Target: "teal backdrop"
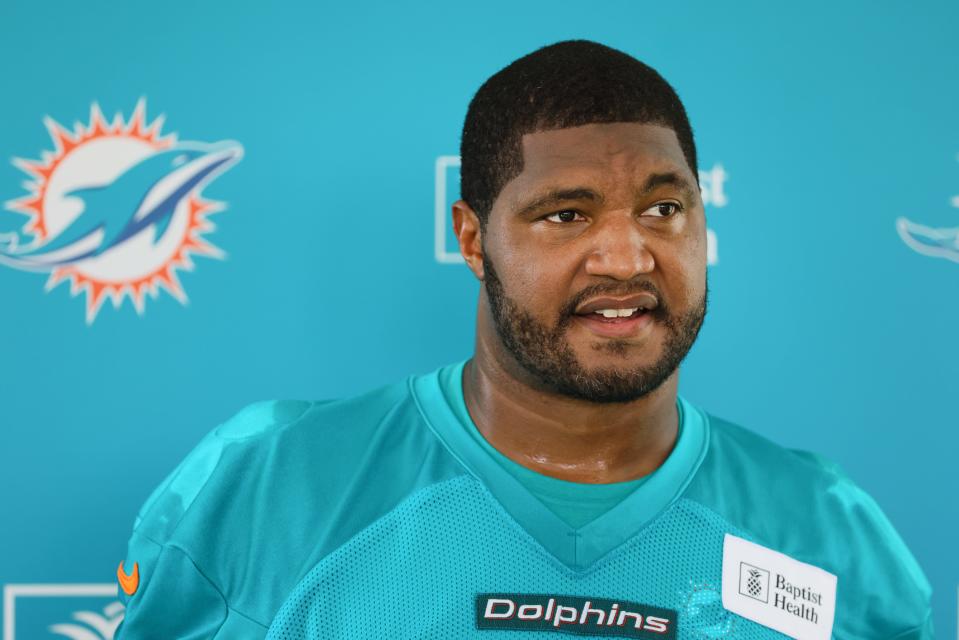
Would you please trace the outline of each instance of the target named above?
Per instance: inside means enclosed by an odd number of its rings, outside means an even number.
[[[0,12],[0,248],[10,252],[55,236],[78,211],[72,189],[107,185],[145,152],[188,148],[158,134],[175,134],[209,158],[226,148],[233,154],[168,209],[152,204],[170,222],[164,243],[55,266],[0,261],[0,578],[4,593],[4,639],[109,638],[122,612],[114,603],[114,575],[138,508],[152,489],[206,432],[250,401],[273,398],[327,398],[351,394],[465,357],[472,351],[477,283],[456,257],[446,217],[457,194],[459,135],[468,101],[487,76],[534,48],[566,38],[590,38],[621,49],[654,66],[675,86],[688,109],[697,138],[711,234],[710,309],[702,334],[682,369],[681,393],[696,404],[788,446],[814,450],[836,461],[882,505],[933,583],[938,637],[957,638],[959,389],[959,80],[959,6],[954,2],[684,2],[531,0],[524,2],[126,2],[42,3],[5,0]],[[169,166],[199,170],[198,161],[178,156]],[[163,113],[162,129],[147,128]]]

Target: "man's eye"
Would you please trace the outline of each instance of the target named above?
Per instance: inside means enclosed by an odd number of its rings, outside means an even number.
[[[568,223],[576,221],[577,217],[582,218],[580,214],[575,211],[569,210],[564,210],[545,216],[545,220],[556,223]]]
[[[662,202],[654,205],[648,209],[643,213],[649,213],[654,217],[669,217],[681,211],[681,206],[676,203],[668,202]]]

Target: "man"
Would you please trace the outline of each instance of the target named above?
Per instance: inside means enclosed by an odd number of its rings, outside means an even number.
[[[677,395],[678,366],[697,336],[706,311],[706,235],[692,132],[677,94],[655,71],[623,53],[585,40],[547,46],[507,66],[484,84],[470,104],[462,136],[462,195],[452,212],[461,253],[482,285],[473,358],[352,399],[324,402],[277,401],[251,405],[209,435],[144,504],[118,575],[128,610],[118,638],[527,638],[555,633],[636,638],[931,638],[930,588],[917,564],[874,502],[832,465],[811,454],[785,450],[739,427],[709,415]]]

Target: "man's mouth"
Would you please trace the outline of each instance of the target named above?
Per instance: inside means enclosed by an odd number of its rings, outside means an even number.
[[[653,318],[652,310],[658,306],[658,300],[651,293],[641,293],[632,296],[621,298],[605,297],[595,298],[578,307],[574,317],[594,333],[604,337],[622,338],[638,336],[646,328],[652,324]]]
[[[632,308],[607,308],[594,311],[593,314],[604,321],[613,322],[617,322],[643,314],[648,313],[648,309],[638,307]],[[587,316],[590,314],[583,314],[582,315]],[[591,319],[597,319],[592,316]]]

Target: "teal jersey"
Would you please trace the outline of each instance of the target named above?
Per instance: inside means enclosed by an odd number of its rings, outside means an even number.
[[[814,455],[784,449],[742,428],[708,414],[679,397],[680,433],[673,451],[660,468],[645,478],[610,488],[520,475],[480,436],[464,408],[461,363],[353,398],[326,402],[275,401],[253,404],[211,432],[151,495],[137,517],[119,577],[127,613],[117,639],[268,638],[272,640],[370,638],[490,639],[555,638],[557,633],[593,637],[756,640],[776,638],[931,639],[930,584],[875,502],[831,464]],[[593,499],[601,508],[583,509]]]

